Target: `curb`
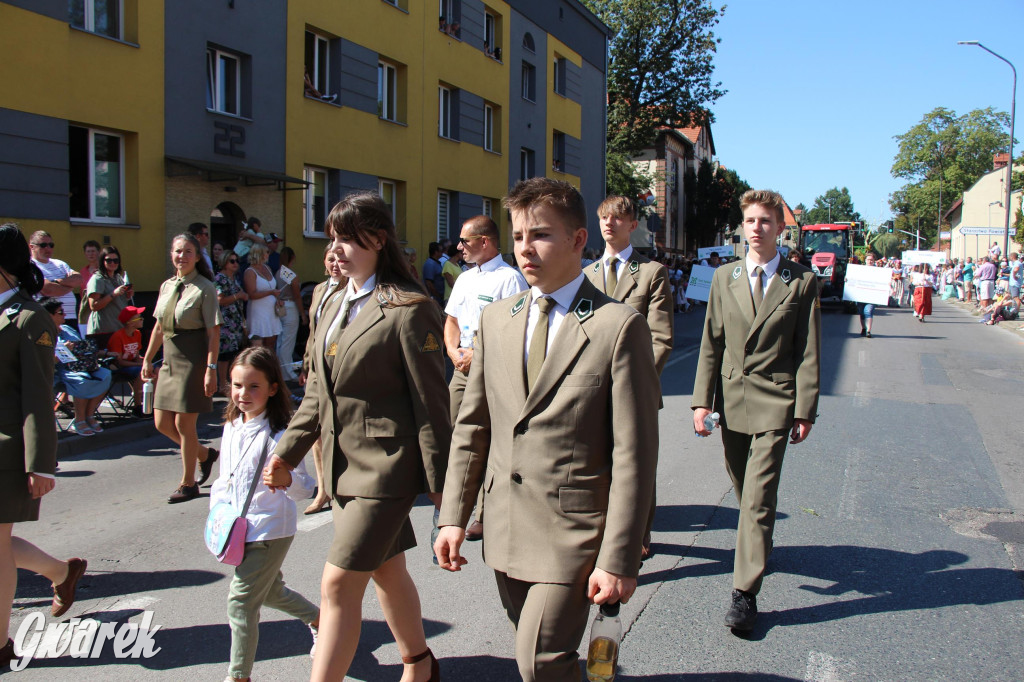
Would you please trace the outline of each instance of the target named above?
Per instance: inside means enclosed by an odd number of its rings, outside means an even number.
[[[133,418],[129,421],[109,425],[103,432],[86,438],[70,432],[63,432],[58,436],[57,455],[58,460],[66,459],[121,443],[125,444],[146,439],[159,434],[151,417],[143,419]],[[200,415],[197,428],[201,441],[220,437],[220,412],[222,404],[215,404],[215,410]]]

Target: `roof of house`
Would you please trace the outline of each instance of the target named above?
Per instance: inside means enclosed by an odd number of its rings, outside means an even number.
[[[787,203],[784,200],[783,204],[785,224],[787,226],[797,226],[798,223],[793,212]]]
[[[702,133],[706,131],[709,147],[713,156],[716,155],[716,152],[710,125],[707,123],[703,123],[695,126],[677,128],[677,130],[690,140],[696,145]]]

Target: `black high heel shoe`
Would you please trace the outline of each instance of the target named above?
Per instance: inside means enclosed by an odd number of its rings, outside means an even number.
[[[429,656],[431,660],[431,675],[427,682],[440,682],[440,675],[438,658],[436,659],[429,648],[420,654],[409,657],[402,656],[403,663],[410,665],[418,662]]]

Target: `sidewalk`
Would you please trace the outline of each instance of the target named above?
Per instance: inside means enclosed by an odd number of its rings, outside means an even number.
[[[965,312],[975,317],[980,321],[982,314],[979,307],[976,306],[976,301],[966,302],[956,299],[948,299],[942,302],[940,297],[936,296],[932,302],[940,302],[948,304]],[[1004,321],[998,322],[993,325],[1013,332],[1023,337],[1024,333],[1020,328],[1024,325],[1024,319],[1018,314],[1018,319],[1010,321]]]

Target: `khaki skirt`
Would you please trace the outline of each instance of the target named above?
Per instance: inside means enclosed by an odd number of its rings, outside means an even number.
[[[334,538],[327,557],[328,563],[343,569],[358,571],[374,571],[391,558],[416,546],[415,534],[408,516],[417,496],[397,498],[366,498],[335,495],[332,504]]]
[[[41,498],[33,499],[28,490],[28,475],[24,472],[9,470],[0,472],[0,523],[12,523],[38,520]]]
[[[204,383],[208,345],[208,337],[205,329],[178,332],[173,336],[164,338],[164,359],[156,384],[153,408],[178,413],[202,413],[211,411],[213,407],[212,399],[205,395]]]

